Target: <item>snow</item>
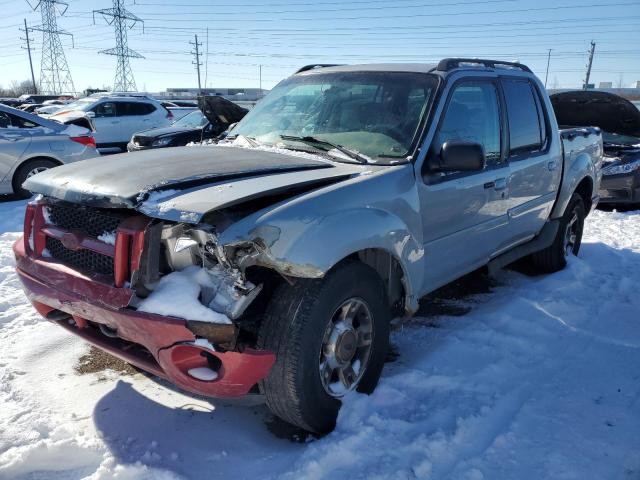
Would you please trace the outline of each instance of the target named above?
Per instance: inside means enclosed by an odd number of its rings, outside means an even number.
[[[316,479],[333,478],[485,480],[596,479],[640,479],[640,295],[640,212],[595,212],[588,218],[581,255],[563,271],[549,276],[527,276],[512,269],[498,273],[491,292],[438,300],[453,309],[419,316],[399,326],[391,337],[398,359],[386,364],[378,389],[371,397],[349,392],[334,432],[323,438],[302,437],[303,442],[277,424],[264,406],[246,407],[189,395],[161,380],[141,374],[126,375],[110,370],[80,376],[73,367],[89,349],[83,341],[40,319],[24,297],[13,269],[12,243],[19,238],[25,202],[0,202],[0,479],[194,479],[207,478]]]
[[[106,231],[97,237],[98,241],[99,240],[110,245],[111,245],[115,246],[116,240],[116,236],[117,232],[116,231],[112,231],[108,232]]]
[[[140,302],[137,309],[139,311],[220,324],[230,324],[231,322],[228,317],[209,308],[201,303],[199,299],[202,287],[214,288],[215,286],[211,278],[203,268],[196,266],[190,266],[180,271],[176,271],[162,277],[151,294]]]

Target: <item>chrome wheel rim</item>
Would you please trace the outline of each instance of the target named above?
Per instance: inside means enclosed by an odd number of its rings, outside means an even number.
[[[28,173],[26,177],[27,178],[29,178],[48,169],[48,167],[36,167],[31,170]]]
[[[563,245],[564,247],[564,251],[565,257],[575,253],[575,249],[577,244],[578,236],[578,229],[579,225],[577,212],[574,209],[573,215],[566,227],[565,232]]]
[[[363,376],[369,362],[373,338],[373,318],[369,308],[365,301],[360,298],[350,298],[343,302],[334,312],[325,330],[319,357],[319,371],[322,384],[327,394],[333,397],[341,397],[346,393],[356,388]]]

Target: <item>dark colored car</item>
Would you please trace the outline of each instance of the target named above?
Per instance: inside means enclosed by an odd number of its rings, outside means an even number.
[[[198,142],[215,137],[218,132],[204,115],[199,110],[190,113],[169,126],[141,131],[133,135],[127,146],[128,151],[135,151],[156,148],[184,146],[191,142]]]
[[[599,192],[601,204],[640,204],[640,110],[631,102],[615,94],[595,91],[571,91],[554,94],[550,97],[559,124],[568,126],[593,125],[600,127],[603,132],[604,162],[602,170],[603,175]]]
[[[157,148],[184,146],[192,142],[198,142],[216,138],[228,129],[229,125],[238,121],[246,114],[247,110],[219,97],[212,97],[213,101],[208,99],[203,104],[203,112],[199,110],[192,112],[181,118],[168,127],[151,129],[139,132],[133,135],[127,147],[129,152]]]

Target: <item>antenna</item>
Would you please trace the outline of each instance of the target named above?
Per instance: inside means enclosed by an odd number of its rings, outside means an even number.
[[[102,15],[107,23],[114,26],[117,47],[97,52],[103,54],[117,56],[117,61],[114,85],[114,91],[127,92],[133,92],[137,91],[136,85],[130,65],[129,58],[144,58],[143,56],[128,47],[127,28],[133,28],[137,22],[143,23],[143,20],[138,17],[127,10],[124,5],[124,0],[113,0],[113,8],[98,10],[93,11],[94,21],[95,22],[95,13]]]
[[[42,23],[38,26],[28,28],[25,21],[25,29],[31,31],[39,31],[43,33],[43,37],[40,78],[40,92],[46,94],[59,94],[66,93],[75,94],[75,89],[59,35],[71,35],[73,46],[73,35],[63,30],[59,30],[57,26],[57,7],[61,9],[59,13],[62,17],[66,12],[69,5],[59,0],[40,0],[34,6],[27,2],[33,10],[40,10]]]

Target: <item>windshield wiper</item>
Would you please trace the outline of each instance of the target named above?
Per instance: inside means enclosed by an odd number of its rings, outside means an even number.
[[[369,162],[368,158],[355,151],[345,147],[316,137],[310,136],[279,135],[282,140],[287,140],[298,141],[307,144],[317,144],[337,150],[352,159],[364,164],[368,164]]]

